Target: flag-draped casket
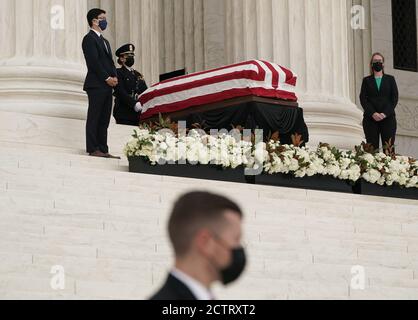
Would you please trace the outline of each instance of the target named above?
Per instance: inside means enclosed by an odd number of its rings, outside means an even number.
[[[175,78],[156,84],[143,93],[138,99],[143,108],[141,119],[144,120],[154,117],[160,114],[168,114],[205,105],[241,97],[252,96],[297,102],[297,98],[295,94],[295,89],[297,78],[293,72],[277,64],[271,62],[260,60],[252,60],[215,69]]]

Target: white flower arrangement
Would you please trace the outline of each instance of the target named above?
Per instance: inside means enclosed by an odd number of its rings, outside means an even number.
[[[136,129],[132,139],[126,146],[124,151],[127,158],[136,157],[141,157],[145,158],[153,165],[169,163],[184,163],[206,165],[210,164],[226,168],[230,168],[234,169],[240,166],[246,166],[254,162],[251,158],[253,154],[253,146],[251,142],[239,140],[230,135],[223,134],[216,136],[212,136],[203,134],[197,130],[192,130],[186,135],[178,137],[171,132],[162,130],[153,134],[148,130],[140,129]]]
[[[168,130],[153,131],[149,129],[140,128],[135,130],[133,138],[125,147],[125,154],[128,158],[141,157],[148,161],[153,165],[171,163],[184,163],[204,165],[214,165],[222,167],[235,169],[241,166],[255,169],[262,164],[264,174],[289,174],[299,178],[317,176],[331,176],[337,179],[351,182],[353,184],[362,179],[369,183],[389,186],[396,185],[407,188],[418,188],[418,161],[407,157],[397,156],[389,156],[383,153],[374,153],[365,151],[365,145],[355,148],[355,151],[341,151],[326,144],[320,144],[316,150],[292,145],[282,145],[278,142],[273,140],[268,143],[259,143],[255,146],[252,142],[243,140],[229,134],[208,135],[201,130],[190,130],[187,135],[179,136]]]
[[[418,188],[418,161],[409,157],[399,156],[391,156],[381,153],[372,154],[367,152],[362,148],[357,148],[357,152],[356,157],[358,162],[362,168],[362,178],[369,183],[389,186],[396,185],[408,188]]]
[[[360,167],[351,156],[348,152],[341,152],[335,148],[332,148],[327,145],[321,144],[317,150],[310,150],[305,147],[296,147],[292,145],[281,145],[277,142],[270,142],[270,159],[264,164],[265,171],[269,174],[279,173],[288,174],[292,174],[298,178],[302,178],[306,176],[311,177],[316,175],[331,176],[337,179],[350,181],[354,182],[358,181],[361,176]]]

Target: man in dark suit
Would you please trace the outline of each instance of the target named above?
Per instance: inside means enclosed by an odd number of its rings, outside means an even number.
[[[107,28],[106,11],[97,8],[89,11],[87,15],[88,22],[91,29],[89,33],[84,37],[82,46],[88,70],[84,85],[84,91],[87,92],[89,103],[86,128],[86,138],[87,152],[90,156],[108,158],[118,158],[109,154],[109,148],[107,143],[108,137],[108,129],[111,117],[112,107],[112,97],[113,89],[118,84],[117,73],[112,56],[112,51],[109,42],[103,37],[102,32]]]
[[[116,86],[114,94],[115,98],[115,105],[113,115],[117,124],[123,125],[138,126],[140,118],[140,112],[142,108],[141,104],[138,101],[138,96],[148,89],[147,85],[141,73],[132,68],[135,63],[135,46],[132,44],[125,44],[116,51],[116,55],[118,58],[118,63],[123,67],[117,69],[118,81],[118,85]]]
[[[246,261],[245,251],[241,244],[243,215],[241,209],[233,202],[221,196],[203,192],[193,192],[183,196],[175,203],[169,222],[168,229],[171,242],[174,248],[176,258],[175,265],[162,288],[153,296],[150,300],[215,300],[210,290],[214,282],[221,281],[225,286],[237,280],[245,269]]]
[[[397,123],[395,110],[397,106],[399,98],[399,94],[397,84],[394,77],[384,72],[384,66],[385,58],[379,53],[375,53],[372,58],[370,65],[371,69],[371,76],[364,78],[361,90],[360,98],[364,113],[363,125],[366,138],[368,143],[373,145],[376,150],[380,149],[380,139],[384,147],[391,142],[391,147],[394,147],[397,129]]]

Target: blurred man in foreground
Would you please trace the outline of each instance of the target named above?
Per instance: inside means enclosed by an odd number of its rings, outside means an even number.
[[[170,239],[174,249],[176,258],[175,266],[170,273],[164,285],[150,300],[215,300],[210,288],[215,282],[220,281],[225,285],[229,284],[237,280],[245,269],[246,261],[246,255],[241,243],[243,213],[237,204],[221,196],[204,192],[195,192],[184,195],[175,203],[168,225]]]

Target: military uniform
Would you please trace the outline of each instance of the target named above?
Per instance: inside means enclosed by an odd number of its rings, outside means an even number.
[[[123,66],[117,70],[117,74],[119,83],[114,92],[115,100],[115,105],[113,115],[117,123],[116,124],[138,126],[139,124],[140,114],[134,109],[138,102],[137,97],[148,88],[142,74],[135,70],[126,66]],[[131,44],[128,44],[123,46],[116,51],[116,56],[119,57],[124,54],[133,54],[135,50],[135,46]]]

